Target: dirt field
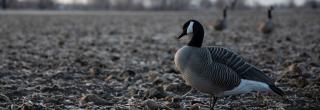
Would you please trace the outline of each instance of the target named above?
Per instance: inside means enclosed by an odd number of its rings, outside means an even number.
[[[10,11],[8,12],[0,12],[0,109],[59,109],[112,109],[117,110],[130,109],[152,109],[158,106],[168,109],[184,109],[188,108],[195,109],[200,105],[201,109],[208,109],[209,96],[199,92],[194,92],[184,98],[180,97],[190,89],[179,76],[179,72],[175,70],[173,59],[176,50],[188,42],[186,38],[179,41],[174,38],[181,32],[181,25],[190,18],[200,20],[204,26],[210,21],[220,18],[221,12],[82,12],[22,12]],[[253,93],[227,97],[219,99],[216,105],[216,109],[247,109],[252,110],[269,109],[286,110],[320,109],[320,10],[295,10],[291,11],[279,10],[274,12],[274,21],[276,25],[276,30],[271,36],[264,36],[256,30],[258,23],[266,19],[265,11],[231,11],[228,20],[228,30],[221,32],[216,32],[208,28],[204,29],[206,34],[204,44],[205,46],[219,45],[233,50],[241,55],[249,62],[255,65],[276,81],[278,86],[288,95],[284,98],[268,93],[257,94]]]

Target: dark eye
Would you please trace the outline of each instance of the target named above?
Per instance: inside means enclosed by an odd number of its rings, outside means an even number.
[[[184,30],[188,28],[187,27],[189,23],[190,22],[188,22],[184,24],[183,27]]]

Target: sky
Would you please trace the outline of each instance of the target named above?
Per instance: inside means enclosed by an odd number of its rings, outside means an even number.
[[[247,4],[252,5],[255,3],[258,3],[264,6],[268,6],[276,4],[284,4],[289,1],[291,0],[246,0]],[[58,2],[64,4],[70,4],[74,2],[81,4],[85,4],[89,2],[91,0],[55,0]],[[294,0],[297,5],[301,5],[307,0]],[[196,2],[201,0],[192,0],[193,3],[197,4]],[[145,0],[146,2],[146,4],[148,4],[147,2],[150,0]],[[213,0],[211,1],[216,1],[214,0]]]
[[[252,5],[256,2],[264,6],[268,6],[276,4],[285,4],[290,1],[292,0],[247,0],[247,4]],[[303,3],[307,0],[294,0],[295,3],[299,6],[299,5],[303,5]]]
[[[58,2],[62,4],[73,4],[71,3],[75,2],[79,4],[86,4],[89,3],[87,2],[91,0],[56,0]]]

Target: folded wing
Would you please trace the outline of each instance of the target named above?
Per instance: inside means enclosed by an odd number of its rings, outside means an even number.
[[[207,51],[208,49],[211,54],[211,57],[213,61],[213,62],[217,62],[222,64],[230,68],[237,73],[238,76],[244,79],[252,80],[262,82],[268,84],[270,88],[271,89],[276,93],[282,96],[284,94],[282,90],[278,88],[274,85],[274,81],[266,75],[261,71],[254,66],[248,63],[240,56],[231,51],[224,48],[218,47],[206,47]]]

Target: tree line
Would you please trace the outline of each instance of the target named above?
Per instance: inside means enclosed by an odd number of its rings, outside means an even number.
[[[3,9],[37,9],[44,10],[48,9],[53,10],[71,10],[75,9],[86,10],[178,10],[199,9],[220,8],[222,8],[227,5],[231,7],[231,9],[244,9],[253,8],[246,5],[243,0],[216,0],[214,3],[210,0],[201,0],[198,5],[192,4],[190,0],[150,0],[150,2],[147,6],[144,4],[144,0],[90,0],[88,4],[77,4],[75,0],[74,3],[68,4],[60,4],[53,0],[26,0],[22,1],[18,0],[1,0],[0,4]],[[320,5],[319,1],[315,0],[307,0],[304,5],[304,7],[308,7],[316,9]],[[286,6],[288,8],[292,8],[296,7],[293,1],[294,0],[290,0]],[[255,4],[255,8],[262,6],[259,4]]]

